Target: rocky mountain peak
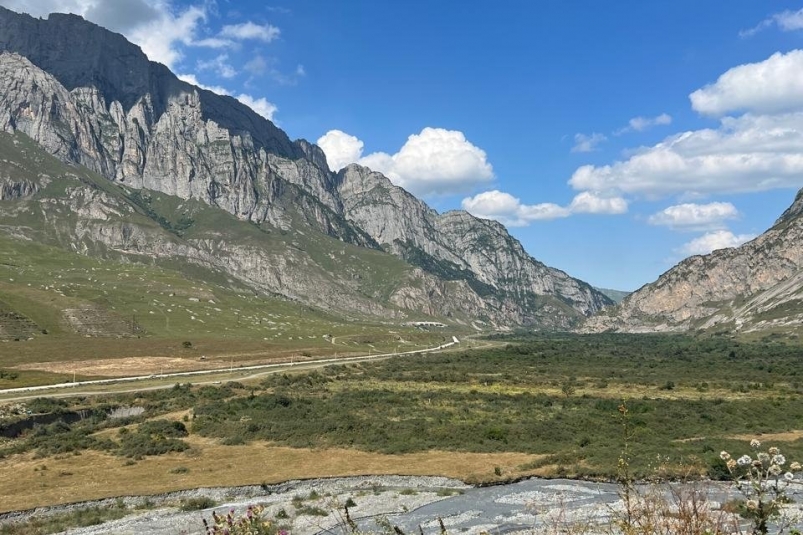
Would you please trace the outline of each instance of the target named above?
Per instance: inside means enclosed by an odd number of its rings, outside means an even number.
[[[381,174],[355,164],[332,174],[322,149],[303,139],[292,142],[283,131],[232,97],[221,96],[182,82],[163,65],[149,61],[139,48],[118,35],[75,16],[54,15],[42,20],[0,8],[0,129],[13,136],[24,134],[62,162],[81,165],[134,193],[144,189],[181,201],[200,202],[229,213],[237,221],[256,225],[265,234],[250,235],[258,251],[229,242],[225,232],[204,236],[202,242],[177,245],[191,261],[210,262],[214,250],[229,251],[226,262],[233,275],[259,288],[301,300],[389,317],[399,314],[393,307],[430,315],[470,318],[501,326],[519,324],[565,329],[612,302],[588,285],[532,258],[501,224],[458,211],[440,214]],[[174,235],[193,218],[171,223],[144,204],[151,194],[129,193],[138,206]],[[34,198],[38,185],[13,179],[1,186],[9,198]],[[258,244],[276,231],[287,250],[263,251]],[[119,250],[119,241],[108,242],[108,229],[81,237]],[[142,243],[131,254],[146,258],[156,253]],[[359,282],[371,277],[391,279],[364,287]],[[88,206],[81,214],[97,214],[103,212]],[[313,279],[322,290],[306,288]],[[372,306],[371,298],[385,304]]]
[[[774,227],[783,224],[781,223],[789,222],[799,217],[803,214],[803,189],[798,191],[798,192],[791,206],[786,210],[783,213],[774,224]]]
[[[257,146],[284,157],[295,158],[303,156],[286,134],[272,123],[232,97],[219,95],[193,86],[178,79],[166,66],[149,60],[139,47],[117,34],[75,15],[53,13],[46,19],[36,18],[0,7],[0,50],[17,53],[54,77],[68,91],[84,87],[95,87],[106,104],[118,101],[126,113],[147,95],[156,118],[161,116],[176,96],[197,91],[201,102],[203,120],[210,120],[235,135],[249,134]]]

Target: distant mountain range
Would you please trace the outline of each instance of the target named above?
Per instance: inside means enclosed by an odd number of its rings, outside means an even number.
[[[458,211],[440,214],[380,174],[356,165],[332,173],[320,148],[304,140],[293,141],[279,128],[230,96],[221,96],[181,81],[164,66],[152,62],[125,38],[73,15],[52,14],[48,19],[37,19],[0,7],[0,184],[0,231],[8,241],[43,243],[61,250],[119,262],[165,265],[210,276],[346,318],[391,321],[436,318],[477,328],[525,326],[541,329],[569,329],[613,303],[602,291],[532,258],[501,224]]]

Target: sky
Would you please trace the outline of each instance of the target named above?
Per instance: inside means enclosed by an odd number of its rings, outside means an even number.
[[[676,0],[672,2],[613,0],[399,1],[350,0],[346,2],[189,0],[0,0],[0,5],[41,17],[52,11],[72,12],[127,36],[153,60],[164,63],[185,80],[239,99],[295,137],[319,143],[333,169],[356,162],[381,172],[440,211],[460,209],[502,222],[533,257],[599,287],[631,291],[653,280],[687,256],[744,243],[769,228],[803,186],[803,2],[764,0]]]

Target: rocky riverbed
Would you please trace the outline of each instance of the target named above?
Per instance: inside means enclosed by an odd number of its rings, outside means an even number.
[[[344,533],[344,505],[351,501],[350,514],[363,532],[381,532],[383,524],[397,526],[406,533],[439,534],[441,520],[450,534],[462,534],[534,532],[554,533],[558,526],[570,523],[586,526],[585,534],[595,533],[594,525],[607,525],[611,517],[623,508],[619,487],[612,484],[565,480],[530,479],[515,483],[489,487],[471,487],[457,480],[440,477],[368,476],[360,477],[292,481],[276,485],[197,489],[147,497],[128,497],[7,514],[0,517],[0,524],[25,521],[34,515],[52,515],[92,506],[125,506],[131,508],[131,515],[95,526],[65,531],[72,535],[138,534],[173,535],[204,534],[203,517],[211,520],[212,512],[225,513],[233,509],[238,516],[250,505],[262,505],[265,515],[294,534],[307,535],[322,533]],[[714,483],[703,483],[710,511],[717,511],[721,503],[734,496],[726,485]],[[217,504],[213,507],[198,511],[180,511],[181,502],[207,497]],[[651,487],[650,491],[670,496],[670,486]],[[792,505],[788,513],[800,516],[800,506]],[[791,493],[798,504],[801,500],[795,489]]]

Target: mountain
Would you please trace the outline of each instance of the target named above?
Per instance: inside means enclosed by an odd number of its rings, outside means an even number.
[[[603,288],[595,288],[600,292],[610,298],[613,302],[617,304],[621,302],[625,298],[632,293],[632,292]]]
[[[587,321],[583,327],[583,331],[594,332],[609,330],[626,332],[679,331],[703,329],[746,332],[772,330],[793,331],[803,325],[803,213],[803,189],[792,204],[768,230],[753,240],[738,247],[718,250],[707,255],[689,257],[659,277],[657,281],[644,286],[626,298],[618,305]]]
[[[460,211],[439,214],[383,176],[355,165],[333,174],[320,148],[304,140],[291,141],[283,131],[233,98],[219,95],[182,82],[164,66],[149,61],[140,49],[120,36],[72,15],[51,14],[46,20],[33,18],[0,7],[0,131],[6,132],[3,145],[12,158],[51,162],[26,144],[27,137],[56,161],[85,168],[91,177],[64,182],[70,171],[25,173],[8,165],[0,179],[0,215],[27,212],[25,227],[15,218],[2,216],[5,234],[121,261],[178,261],[211,269],[252,288],[346,316],[392,319],[426,315],[470,324],[476,320],[496,326],[519,325],[565,329],[612,303],[608,298],[585,283],[534,260],[501,225]],[[59,205],[68,217],[57,217],[49,208]],[[17,154],[22,145],[30,154]]]

